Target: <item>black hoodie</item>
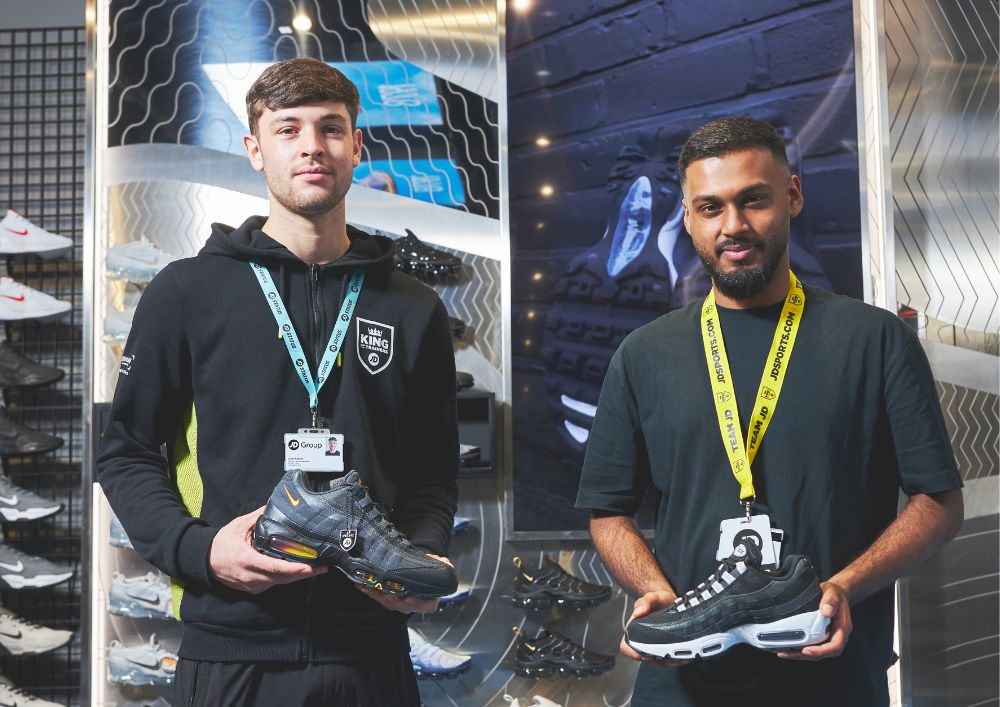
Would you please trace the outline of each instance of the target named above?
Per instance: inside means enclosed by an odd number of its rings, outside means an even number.
[[[345,284],[354,268],[364,266],[366,277],[342,351],[341,364],[319,393],[319,413],[332,432],[345,434],[344,467],[358,470],[373,498],[389,510],[394,524],[418,546],[433,554],[446,555],[457,498],[458,449],[454,359],[446,310],[433,291],[393,268],[393,241],[348,227],[350,247],[343,257],[328,265],[308,265],[261,231],[263,217],[252,217],[236,230],[217,223],[199,256],[170,263],[150,284],[140,300],[123,356],[109,423],[97,461],[98,480],[140,556],[176,580],[174,612],[186,623],[179,655],[190,659],[232,662],[337,660],[361,652],[405,649],[404,615],[385,610],[359,592],[337,571],[253,595],[227,588],[210,576],[206,559],[216,531],[234,518],[263,506],[283,473],[283,434],[311,425],[307,393],[293,366],[249,261],[267,266],[315,372],[341,306]],[[391,328],[389,362],[372,368],[358,343],[359,318]]]

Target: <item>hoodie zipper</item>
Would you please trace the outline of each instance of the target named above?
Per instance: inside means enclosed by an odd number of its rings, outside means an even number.
[[[318,374],[320,360],[322,353],[322,347],[320,341],[321,336],[322,318],[321,307],[319,299],[319,268],[314,264],[309,264],[310,284],[310,302],[312,313],[312,329],[311,336],[313,343],[313,370]]]

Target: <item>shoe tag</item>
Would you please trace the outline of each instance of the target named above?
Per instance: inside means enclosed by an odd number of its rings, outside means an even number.
[[[762,557],[761,567],[765,569],[777,568],[779,557],[776,549],[780,550],[780,545],[783,532],[779,530],[779,536],[776,547],[769,517],[763,514],[751,515],[749,520],[744,516],[723,520],[720,525],[720,541],[716,559],[720,561],[732,555],[735,546],[747,537],[751,538],[760,549]]]
[[[327,429],[300,428],[297,433],[285,433],[284,438],[284,471],[300,470],[311,472],[344,472],[343,450],[345,437],[341,434],[333,434]]]

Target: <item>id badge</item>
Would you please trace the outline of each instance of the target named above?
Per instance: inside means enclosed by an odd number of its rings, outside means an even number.
[[[342,472],[344,468],[343,454],[344,438],[343,434],[333,434],[327,429],[300,428],[297,433],[285,433],[284,438],[284,471],[301,470],[308,472]]]
[[[780,549],[784,534],[781,530],[772,528],[769,516],[761,514],[751,516],[749,520],[745,516],[723,520],[720,525],[720,541],[716,559],[721,561],[731,555],[736,545],[748,537],[760,548],[762,557],[761,567],[765,569],[777,568],[780,558]]]

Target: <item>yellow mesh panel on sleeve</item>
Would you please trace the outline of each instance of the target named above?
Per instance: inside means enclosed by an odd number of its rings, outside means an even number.
[[[197,458],[197,422],[195,408],[192,400],[189,410],[179,426],[173,447],[172,457],[175,461],[176,482],[181,501],[192,517],[200,516],[203,503],[204,488]],[[184,591],[183,582],[171,577],[172,612],[175,618],[180,621],[180,609]]]

